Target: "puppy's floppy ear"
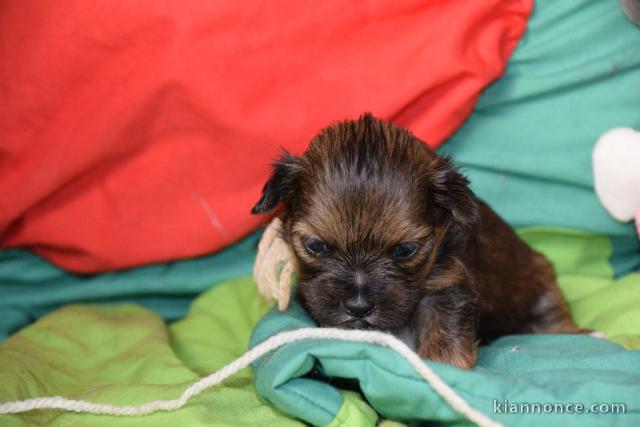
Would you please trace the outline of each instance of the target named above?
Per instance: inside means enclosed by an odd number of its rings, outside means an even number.
[[[437,157],[433,163],[430,172],[430,186],[429,191],[432,202],[441,207],[450,218],[458,225],[464,227],[470,226],[478,222],[480,217],[479,207],[475,195],[468,186],[469,182],[457,169],[450,159],[446,157]]]
[[[295,184],[298,167],[298,159],[283,149],[280,159],[273,164],[273,171],[271,176],[264,186],[262,191],[262,195],[251,211],[252,214],[262,214],[272,211],[281,202],[287,202],[294,191]]]

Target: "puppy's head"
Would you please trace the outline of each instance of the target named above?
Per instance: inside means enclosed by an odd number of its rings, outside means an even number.
[[[370,115],[365,115],[358,120],[343,122],[323,130],[312,141],[306,152],[297,158],[285,152],[274,166],[273,174],[264,187],[262,196],[253,209],[252,213],[267,213],[283,203],[284,233],[295,255],[299,271],[297,295],[304,307],[321,326],[397,330],[408,323],[424,291],[430,272],[446,258],[460,249],[471,226],[478,220],[478,208],[474,196],[467,186],[467,181],[448,160],[438,156],[406,130],[381,121]]]

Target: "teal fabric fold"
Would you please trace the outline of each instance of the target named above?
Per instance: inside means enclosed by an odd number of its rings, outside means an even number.
[[[29,252],[21,250],[10,250],[0,251],[0,339],[0,343],[14,332],[64,304],[81,303],[135,303],[153,311],[165,320],[174,320],[184,316],[194,298],[206,289],[226,280],[251,273],[255,258],[256,244],[262,232],[256,232],[233,246],[210,256],[148,266],[127,270],[90,276],[81,276],[66,272],[52,265],[47,261]]]
[[[614,343],[584,335],[521,335],[505,337],[481,348],[477,367],[470,372],[435,362],[425,361],[436,373],[473,407],[491,418],[507,425],[528,426],[596,426],[607,424],[626,426],[640,425],[640,351],[629,351]],[[257,393],[285,413],[315,425],[327,425],[338,412],[343,399],[331,379],[340,378],[355,379],[368,403],[384,417],[404,421],[436,421],[456,425],[470,424],[465,417],[453,410],[414,370],[401,356],[389,349],[373,345],[336,341],[315,340],[290,344],[267,355],[253,366]],[[252,347],[278,332],[316,326],[302,308],[296,302],[283,314],[273,309],[257,326],[251,339]],[[525,416],[503,409],[509,404],[565,405],[624,404],[625,413],[617,415],[546,413]]]

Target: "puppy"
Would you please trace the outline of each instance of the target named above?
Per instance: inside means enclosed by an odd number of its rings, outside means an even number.
[[[359,120],[342,122],[321,131],[311,142],[305,153],[297,158],[285,152],[273,168],[273,172],[251,213],[258,214],[271,212],[282,203],[283,237],[292,249],[299,274],[296,297],[320,326],[385,330],[400,335],[411,333],[417,351],[422,357],[467,369],[475,365],[478,344],[506,334],[525,333],[574,333],[580,331],[572,321],[550,264],[544,257],[527,246],[501,218],[469,189],[467,180],[448,159],[438,155],[408,131],[365,114]]]

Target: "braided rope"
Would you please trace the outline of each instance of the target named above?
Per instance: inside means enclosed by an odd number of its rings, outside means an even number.
[[[0,403],[0,414],[14,414],[39,409],[58,409],[72,412],[119,416],[138,416],[160,411],[171,411],[183,407],[193,397],[205,390],[220,383],[262,356],[284,345],[303,340],[313,339],[351,341],[377,344],[394,350],[410,363],[421,377],[455,410],[476,424],[482,427],[502,426],[473,408],[421,360],[419,356],[405,344],[394,336],[378,331],[354,330],[346,330],[331,328],[303,328],[298,330],[283,332],[271,337],[247,352],[242,356],[216,372],[199,380],[186,389],[179,398],[172,400],[157,400],[137,406],[120,406],[69,399],[60,396],[35,398],[12,402]]]

